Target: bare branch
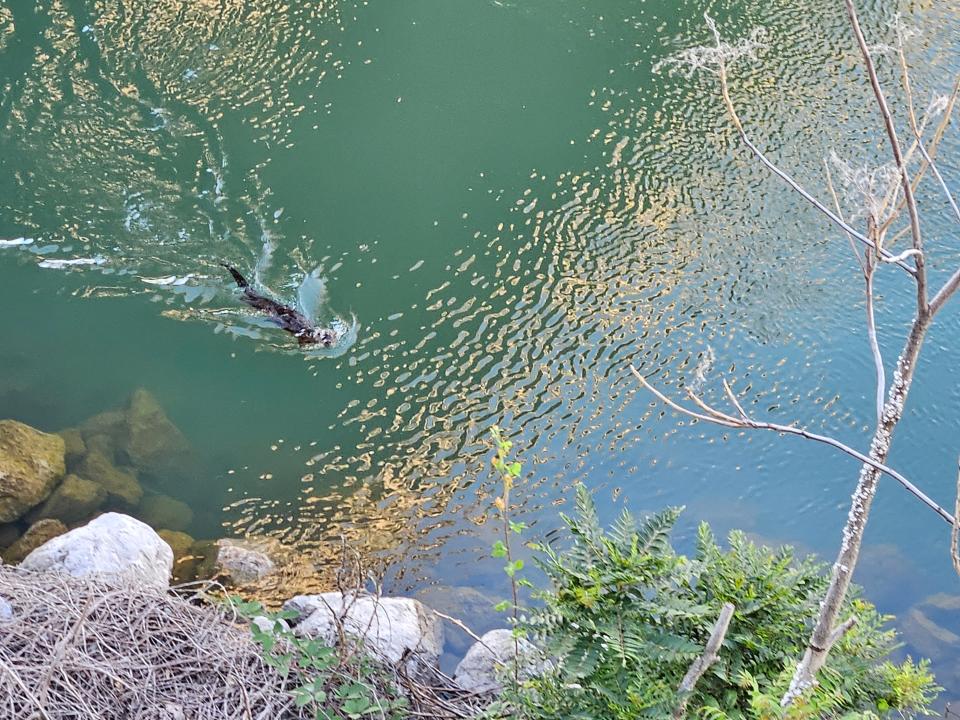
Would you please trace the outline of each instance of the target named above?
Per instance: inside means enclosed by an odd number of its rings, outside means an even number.
[[[814,433],[799,427],[756,420],[748,416],[742,420],[711,407],[688,389],[688,393],[707,414],[700,413],[681,406],[656,388],[631,364],[630,370],[639,382],[666,405],[683,415],[722,426],[740,429],[758,429],[793,435],[828,445],[845,453],[876,470],[894,478],[909,492],[935,512],[947,523],[954,525],[954,516],[945,510],[899,472],[831,437]]]
[[[878,427],[882,422],[886,386],[884,364],[878,341],[874,309],[874,273],[875,267],[868,258],[866,263],[865,286],[867,333],[876,371],[876,414]]]
[[[928,153],[923,144],[921,135],[917,134],[917,144],[920,151],[939,183],[953,211],[956,218],[960,223],[960,209],[952,193],[935,163]]]
[[[730,97],[725,64],[721,57],[719,61],[719,76],[722,96],[729,115],[741,139],[760,161],[766,167],[785,182],[796,192],[847,233],[869,248],[877,249],[873,241],[851,226],[800,185],[788,174],[770,160],[766,156],[749,138]],[[901,261],[896,264],[915,277],[917,271],[907,263]],[[718,43],[720,43],[719,34],[711,19],[707,16],[708,22],[712,28]],[[878,249],[882,257],[889,257],[889,253],[882,249]]]
[[[837,193],[836,193],[828,163],[826,158],[823,159],[828,188],[834,203],[835,210],[838,217],[845,222]],[[850,243],[851,249],[855,256],[862,272],[866,275],[866,267],[858,249],[850,232],[844,232]]]
[[[930,157],[936,157],[937,151],[951,118],[957,99],[960,94],[960,76],[959,74],[954,83],[951,93],[948,98],[939,123],[928,147]],[[927,161],[923,160],[912,181],[912,189],[916,191],[929,166]],[[904,207],[905,202],[902,197],[896,208],[881,228],[881,233],[885,233]],[[889,244],[895,244],[900,237],[909,232],[910,228],[906,227],[895,235]],[[909,161],[915,148],[911,147],[908,151],[906,156]],[[923,132],[923,125],[919,128],[921,136]]]
[[[955,570],[960,576],[960,544],[960,458],[958,458],[958,466],[957,489],[954,512],[955,521],[952,526],[951,539],[951,559]]]
[[[901,176],[902,187],[909,214],[913,248],[920,253],[914,257],[915,267],[915,277],[917,288],[917,312],[921,317],[926,315],[929,311],[927,300],[925,261],[923,254],[923,242],[919,222],[919,217],[910,177],[905,164],[891,113],[877,75],[874,63],[858,20],[853,0],[844,0],[848,14],[882,116],[895,162]]]
[[[726,394],[731,403],[737,410],[741,418],[745,421],[749,422],[749,417],[736,397],[726,379],[723,379],[723,386]]]
[[[673,715],[674,720],[679,720],[684,717],[689,697],[699,680],[706,671],[718,658],[718,653],[726,634],[735,610],[735,606],[728,602],[723,605],[718,619],[713,628],[709,639],[702,654],[691,664],[678,689],[678,695],[681,696],[681,700]]]

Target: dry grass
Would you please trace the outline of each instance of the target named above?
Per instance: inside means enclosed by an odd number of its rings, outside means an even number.
[[[276,720],[312,717],[312,712],[296,707],[289,691],[307,678],[295,674],[286,678],[262,661],[259,649],[228,603],[206,603],[210,586],[180,587],[177,594],[144,587],[114,587],[99,581],[46,573],[32,573],[0,565],[0,594],[13,608],[13,619],[0,620],[0,718],[34,719],[200,720],[211,719]],[[396,688],[401,686],[410,700],[409,717],[467,718],[483,705],[483,699],[455,688],[450,680],[438,673],[433,687],[410,681],[400,672],[387,667]]]

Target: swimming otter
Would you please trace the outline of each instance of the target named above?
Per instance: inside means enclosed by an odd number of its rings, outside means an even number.
[[[296,337],[300,346],[320,344],[325,347],[330,347],[338,340],[338,335],[333,329],[317,327],[306,317],[301,313],[293,308],[259,294],[252,288],[244,276],[234,267],[226,263],[219,263],[229,271],[239,288],[243,290],[242,300],[252,308],[265,312],[271,316],[271,320],[283,329]]]

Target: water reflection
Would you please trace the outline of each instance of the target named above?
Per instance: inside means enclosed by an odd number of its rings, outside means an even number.
[[[690,523],[702,517],[829,553],[857,469],[844,460],[768,438],[679,424],[638,389],[625,371],[631,362],[669,386],[685,382],[708,352],[760,415],[826,429],[856,443],[870,424],[869,363],[851,257],[816,217],[753,165],[724,119],[711,78],[655,75],[653,64],[680,48],[705,42],[701,13],[709,9],[732,37],[763,25],[774,42],[757,63],[737,67],[734,99],[766,148],[806,185],[821,187],[822,156],[839,147],[849,157],[874,153],[872,100],[859,79],[845,18],[831,3],[650,3],[629,12],[616,3],[437,4],[376,2],[362,8],[314,3],[136,4],[57,5],[0,33],[0,50],[16,39],[34,49],[26,65],[0,65],[10,87],[0,111],[0,148],[14,172],[0,183],[5,238],[30,237],[46,261],[105,258],[79,295],[144,294],[169,318],[208,320],[243,339],[187,351],[170,386],[198,398],[183,400],[183,414],[202,413],[212,385],[223,414],[196,431],[214,469],[204,491],[231,532],[275,536],[315,568],[333,564],[341,536],[372,553],[405,560],[397,587],[435,579],[441,552],[448,583],[482,584],[500,571],[477,563],[487,544],[489,426],[510,428],[527,473],[516,500],[536,532],[549,529],[575,480],[602,489],[604,513],[628,500],[636,511],[687,502]],[[276,263],[262,268],[261,283],[292,299],[303,276],[322,278],[336,315],[356,317],[348,350],[336,358],[247,351],[291,348],[225,303],[218,260],[255,266],[265,244],[275,248]],[[938,478],[956,426],[956,385],[939,375],[941,391],[912,398],[916,435],[905,427],[903,464],[917,475]],[[957,70],[944,52],[957,28],[955,8],[916,7],[925,34],[911,48],[918,94],[927,94]],[[875,525],[885,540],[916,534],[923,588],[942,573],[931,528],[898,512],[899,496],[892,487],[878,500]],[[894,347],[909,299],[891,275],[883,280],[885,347]],[[885,7],[866,13],[872,31],[883,32]],[[930,366],[949,364],[948,352],[931,347]],[[929,432],[940,450],[916,457]],[[958,144],[952,134],[942,150],[949,158]],[[958,248],[945,244],[941,268]],[[950,495],[949,480],[929,490]]]

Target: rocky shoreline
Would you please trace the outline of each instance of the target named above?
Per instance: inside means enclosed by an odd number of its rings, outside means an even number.
[[[380,597],[360,590],[293,596],[282,607],[292,616],[288,623],[297,636],[316,638],[333,648],[347,636],[380,662],[390,666],[405,664],[405,673],[412,678],[426,677],[437,671],[445,648],[443,617],[420,601],[410,597]],[[44,573],[91,580],[118,588],[134,586],[169,591],[175,553],[161,535],[143,522],[122,513],[108,512],[81,526],[52,538],[31,551],[19,564],[18,574]],[[515,654],[512,631],[502,627],[487,632],[470,646],[451,677],[461,690],[474,693],[494,693],[499,690],[498,671]],[[15,600],[0,581],[0,623],[31,622],[31,618],[18,616]],[[250,557],[257,552],[238,545],[225,546],[243,571],[270,559]],[[524,640],[520,650],[527,673],[543,664],[532,645]]]
[[[213,579],[228,587],[248,588],[275,575],[284,552],[268,539],[233,539],[197,540],[187,533],[194,514],[186,504],[160,491],[189,480],[196,471],[191,446],[149,391],[138,389],[123,406],[95,415],[76,427],[49,434],[14,420],[0,420],[0,558],[6,566],[19,565],[18,574],[45,573],[106,583],[110,586],[152,588],[167,592],[171,584]],[[515,650],[509,629],[488,627],[484,635],[467,639],[460,625],[452,626],[420,599],[408,597],[378,597],[356,590],[289,597],[282,607],[297,614],[290,622],[297,635],[315,637],[333,646],[344,633],[351,636],[380,661],[391,665],[409,657],[409,673],[436,671],[444,654],[448,665],[458,662],[452,677],[465,692],[487,693],[498,689],[497,669]],[[461,587],[463,597],[449,597],[429,588],[424,596],[449,612],[483,606],[475,615],[489,615],[493,602],[475,590]],[[7,597],[0,582],[0,619],[8,624],[18,622],[14,598]],[[446,643],[444,625],[455,629],[451,643]]]

